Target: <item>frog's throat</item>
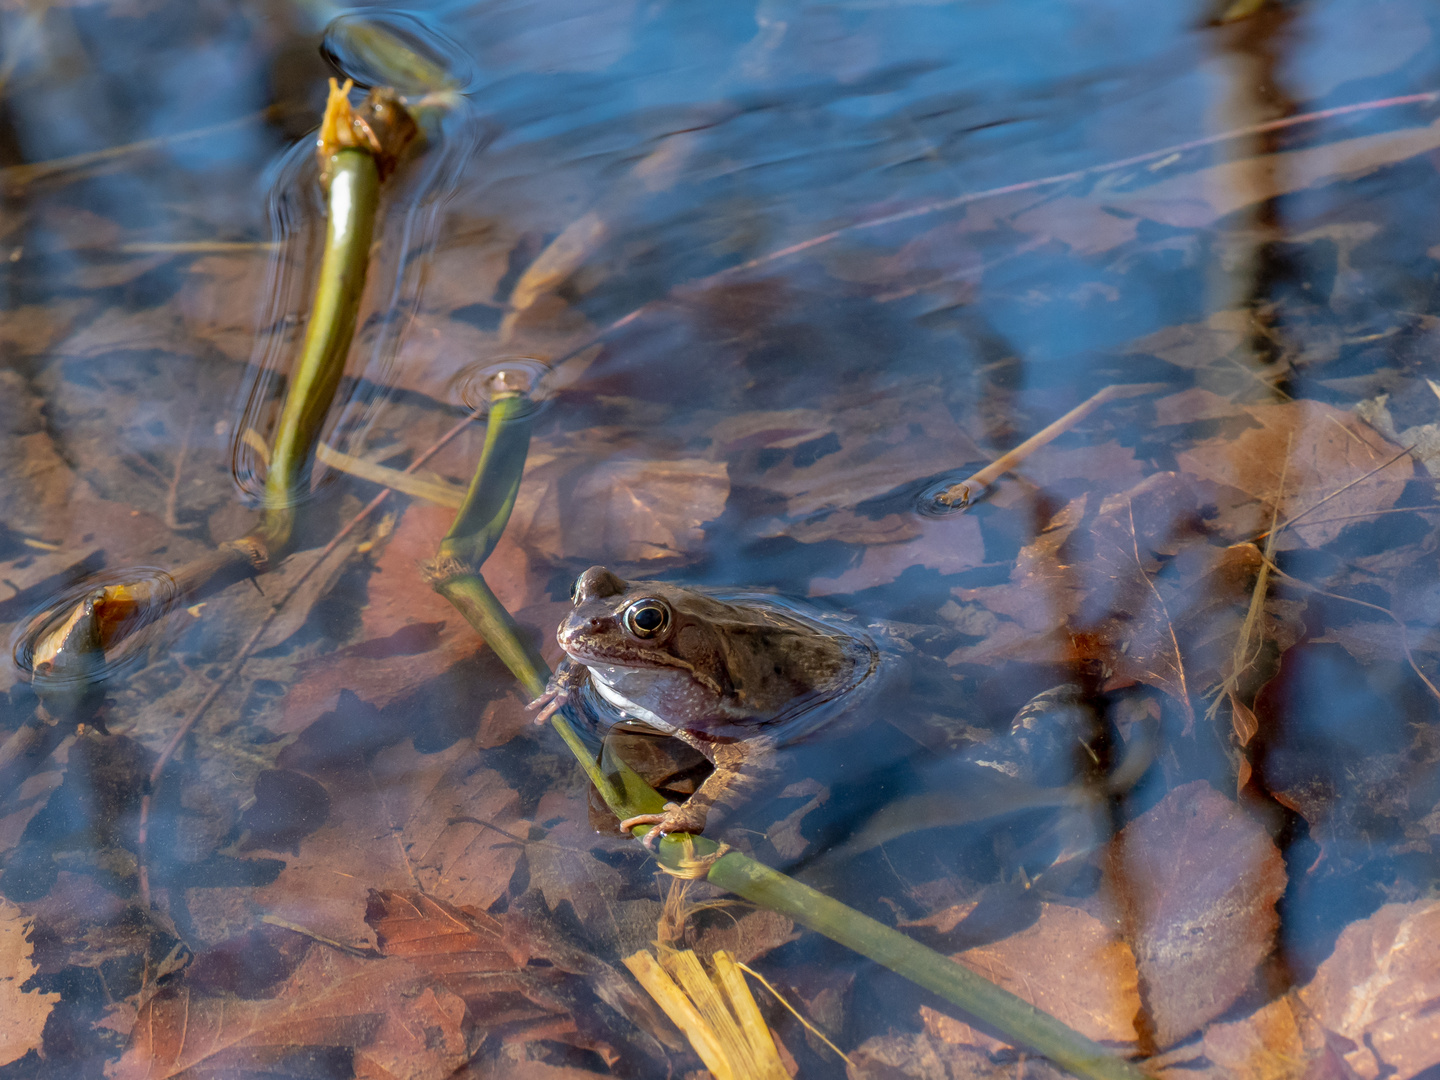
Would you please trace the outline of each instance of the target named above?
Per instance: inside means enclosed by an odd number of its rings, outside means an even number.
[[[601,697],[625,714],[663,733],[672,734],[677,730],[676,726],[665,721],[655,713],[623,696],[600,675],[592,671],[592,684]]]
[[[694,665],[682,659],[664,654],[655,654],[640,662],[616,663],[609,658],[589,655],[582,649],[562,646],[572,660],[591,669],[593,674],[595,666],[612,666],[618,668],[646,669],[657,670],[665,668],[674,668],[685,672],[717,697],[723,696],[724,692],[719,683],[712,677],[696,669]]]

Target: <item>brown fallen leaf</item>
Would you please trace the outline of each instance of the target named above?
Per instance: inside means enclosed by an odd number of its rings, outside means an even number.
[[[1027,1080],[1062,1080],[1071,1076],[1041,1058],[1023,1056],[1018,1064],[1012,1061],[996,1061],[985,1051],[969,1045],[949,1043],[927,1032],[912,1034],[895,1034],[872,1037],[849,1053],[850,1063],[845,1071],[848,1080],[995,1080],[1014,1080],[1021,1075]]]
[[[0,343],[11,357],[42,355],[49,351],[56,340],[65,334],[87,305],[78,300],[62,301],[52,298],[43,305],[14,305],[7,310],[6,317],[0,325]]]
[[[1118,679],[1143,683],[1163,691],[1179,704],[1185,719],[1183,734],[1191,733],[1195,719],[1191,698],[1192,691],[1175,624],[1179,611],[1173,613],[1154,577],[1160,566],[1147,549],[1142,553],[1133,498],[1127,494],[1105,500],[1093,525],[1094,560],[1087,570],[1093,583],[1085,606],[1106,611],[1091,633],[1106,640],[1102,655]]]
[[[464,1005],[447,993],[442,1001],[424,983],[424,975],[402,959],[362,959],[315,945],[276,997],[253,1001],[206,997],[183,986],[157,995],[142,1007],[122,1059],[106,1071],[110,1080],[162,1080],[177,1076],[222,1076],[238,1068],[276,1065],[313,1047],[352,1049],[363,1059],[372,1047],[379,1060],[387,1062],[405,1053],[411,1065],[399,1075],[414,1078],[447,1076],[467,1060]],[[418,1041],[403,1020],[421,1020],[417,1030],[429,1032]],[[387,1017],[398,1010],[403,1021],[387,1024]]]
[[[1076,490],[1078,481],[1082,491],[1096,492],[1124,490],[1140,483],[1145,477],[1144,464],[1136,458],[1134,448],[1112,441],[1089,445],[1069,446],[1042,449],[1016,467],[1016,473],[1040,488],[1061,493],[1061,498]]]
[[[1039,919],[1023,930],[994,943],[962,951],[951,958],[1052,1015],[1090,1039],[1133,1050],[1139,1041],[1134,1023],[1141,1007],[1135,956],[1115,932],[1079,908],[1041,902]],[[994,1055],[1011,1045],[930,1007],[921,1006],[921,1018],[927,1032],[947,1043],[976,1047]]]
[[[484,642],[450,604],[427,587],[420,573],[420,564],[433,557],[455,514],[449,509],[416,502],[409,505],[376,564],[368,583],[368,603],[361,613],[360,642],[303,664],[302,675],[286,698],[280,731],[300,731],[335,706],[342,692],[348,691],[379,709],[414,693],[420,687],[480,651]],[[509,611],[518,611],[528,603],[534,590],[525,553],[510,539],[503,537],[485,565],[485,578]]]
[[[270,250],[258,247],[254,250],[195,258],[190,263],[175,303],[187,326],[196,337],[212,344],[229,359],[239,363],[247,363],[256,344],[257,323],[271,258]]]
[[[577,453],[578,447],[548,460],[533,452],[507,533],[526,551],[555,562],[576,559],[612,565],[652,564],[661,561],[683,561],[695,557],[704,539],[704,524],[722,514],[731,485],[725,463],[697,458],[655,459],[609,457],[611,451],[599,446]]]
[[[512,924],[507,912],[505,923],[473,907],[448,904],[417,890],[371,891],[365,919],[374,928],[381,953],[403,957],[433,978],[435,985],[459,996],[479,1023],[493,1031],[501,1026],[500,1009],[516,1007],[517,995],[542,1012],[527,1018],[523,1014],[504,1019],[502,1038],[509,1042],[536,1038],[567,1043],[594,1052],[613,1066],[621,1056],[608,1040],[616,1033],[626,1042],[634,1042],[630,1018],[643,1022],[645,1009],[612,967],[593,956],[573,965],[575,948],[562,941],[554,948],[545,936],[535,938],[539,922],[523,916]],[[609,1030],[582,1010],[594,1007],[588,995],[592,993],[613,1006],[621,1018]],[[583,967],[580,979],[567,979],[564,973],[577,966]],[[531,967],[527,961],[544,957],[552,966]]]
[[[551,295],[580,269],[583,264],[600,246],[610,233],[606,223],[598,213],[591,211],[571,222],[535,259],[521,276],[510,293],[509,308],[500,325],[500,341],[507,342],[541,299]]]
[[[34,927],[18,906],[0,898],[0,1067],[16,1061],[32,1051],[40,1052],[45,1023],[61,994],[32,989],[24,991],[23,986],[37,971],[31,959],[33,947],[28,938]]]
[[[1296,401],[1277,404],[1243,406],[1242,412],[1258,425],[1234,437],[1214,438],[1176,454],[1183,472],[1241,490],[1254,499],[1254,506],[1229,526],[1241,533],[1257,534],[1269,526],[1270,509],[1280,497],[1279,521],[1296,523],[1278,536],[1282,549],[1291,534],[1304,546],[1317,547],[1332,541],[1351,521],[1393,506],[1416,469],[1412,459],[1353,414],[1317,401]]]
[[[377,948],[384,956],[403,957],[432,974],[452,976],[501,970],[519,970],[529,958],[527,950],[506,938],[504,925],[498,920],[476,909],[463,910],[417,890],[370,890],[364,918],[375,932]]]
[[[687,933],[685,941],[700,957],[707,959],[715,952],[723,950],[740,963],[750,964],[770,952],[800,937],[793,920],[779,913],[765,909],[757,909],[736,917],[727,911],[727,918],[710,920],[699,933]]]
[[[808,591],[811,596],[846,594],[888,583],[896,579],[909,568],[917,566],[934,570],[942,574],[954,574],[981,565],[984,561],[984,544],[978,522],[972,517],[925,521],[920,527],[920,535],[901,543],[868,545],[859,563],[835,577],[811,578]]]
[[[1221,1014],[1254,984],[1257,968],[1272,950],[1279,920],[1274,907],[1287,885],[1283,858],[1262,827],[1202,780],[1173,789],[1160,803],[1127,825],[1111,844],[1108,866],[1140,973],[1143,999],[1156,1046],[1166,1048]]]
[[[575,1029],[565,1007],[543,984],[543,976],[526,968],[527,951],[505,936],[503,925],[481,912],[462,910],[415,890],[370,891],[364,918],[374,928],[382,957],[357,957],[315,944],[276,995],[262,1000],[208,997],[187,986],[163,992],[142,1006],[124,1057],[110,1073],[112,1078],[226,1075],[236,1068],[275,1065],[307,1048],[332,1047],[353,1052],[356,1076],[380,1080],[442,1080],[462,1066],[488,1031],[515,1038],[530,1032],[550,1039]]]
[[[1386,1076],[1404,1080],[1440,1064],[1440,1024],[1436,1024],[1440,1001],[1440,903],[1432,899],[1389,905],[1343,931],[1331,956],[1320,966],[1315,978],[1295,995],[1328,1030],[1349,1040],[1353,1048],[1344,1054],[1347,1063],[1365,1080]]]
[[[254,651],[262,652],[285,642],[306,623],[315,604],[326,595],[343,572],[358,543],[354,537],[327,551],[324,547],[295,553],[285,560],[267,580],[277,594],[289,597],[254,646]],[[308,573],[299,588],[290,594],[291,583]]]
[[[1094,499],[1083,494],[1064,506],[1020,552],[1007,585],[952,590],[955,599],[984,609],[980,614],[955,606],[954,618],[982,641],[956,649],[947,659],[952,663],[986,663],[1001,660],[1046,663],[1098,661],[1108,678],[1108,690],[1143,682],[1166,693],[1180,706],[1188,734],[1194,723],[1192,699],[1232,676],[1236,643],[1263,559],[1254,544],[1215,545],[1200,516],[1200,497],[1186,476],[1158,472],[1124,493],[1107,497],[1091,515]],[[1270,595],[1259,611],[1256,627],[1267,647],[1280,654],[1302,638],[1304,602]],[[1246,691],[1253,694],[1261,682],[1252,680]],[[1273,675],[1274,661],[1267,658],[1266,671]]]
[[[118,350],[140,351],[153,349],[180,354],[192,354],[198,351],[197,342],[179,315],[164,307],[135,310],[116,307],[110,309],[86,325],[73,331],[57,348],[61,355],[78,358],[102,358]],[[132,258],[120,266],[123,273],[132,270],[140,264]],[[154,264],[164,261],[160,256]]]
[[[369,889],[412,889],[417,883],[440,900],[484,910],[507,892],[530,826],[519,813],[519,796],[496,771],[483,767],[480,753],[464,742],[435,753],[421,753],[408,743],[387,746],[366,759],[328,770],[321,776],[330,801],[330,814],[324,825],[303,838],[275,881],[256,890],[255,901],[270,913],[344,943],[364,945],[371,931],[361,918]]]
[[[822,420],[809,410],[789,410],[720,420],[709,432],[719,447],[745,448],[733,461],[731,480],[738,487],[757,488],[785,499],[785,517],[799,523],[833,510],[848,509],[930,475],[988,458],[956,423],[947,407],[935,401],[933,384],[918,383],[889,387],[884,394],[848,394],[834,401]],[[763,528],[773,534],[774,523],[764,523]]]
[[[662,906],[650,882],[637,889],[629,867],[596,857],[597,850],[623,850],[630,842],[597,837],[588,824],[585,794],[550,791],[543,796],[535,813],[535,821],[547,829],[542,837],[526,847],[531,887],[540,890],[551,912],[569,913],[593,940],[623,955],[650,944]]]
[[[977,603],[1004,619],[982,643],[957,649],[946,659],[951,663],[984,663],[999,659],[1016,659],[1052,662],[1064,646],[1052,639],[1080,607],[1082,583],[1072,564],[1060,558],[1060,553],[1085,517],[1089,496],[1079,495],[1055,513],[1029,544],[1023,546],[1011,571],[1010,584],[951,590],[957,600]]]
[[[1208,367],[1236,350],[1254,330],[1254,313],[1244,309],[1229,309],[1211,313],[1204,322],[1172,325],[1132,342],[1128,348],[1131,353],[1153,355],[1180,368],[1191,369]],[[1237,407],[1227,399],[1205,389],[1193,388],[1158,400],[1155,405],[1157,422],[1163,425],[1234,416]]]
[[[1205,1060],[1168,1075],[1231,1080],[1307,1080],[1314,1077],[1411,1080],[1440,1064],[1440,1030],[1433,1019],[1440,996],[1440,902],[1426,900],[1384,906],[1372,916],[1347,927],[1312,981],[1240,1020],[1211,1026],[1201,1043]]]

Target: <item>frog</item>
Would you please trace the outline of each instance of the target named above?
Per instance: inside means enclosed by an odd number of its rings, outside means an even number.
[[[638,815],[620,822],[622,830],[651,825],[642,842],[652,850],[666,834],[712,831],[779,774],[778,750],[810,735],[878,669],[882,652],[866,633],[839,620],[762,593],[725,593],[663,582],[625,580],[603,566],[591,566],[575,580],[571,590],[572,609],[557,628],[556,639],[565,656],[532,707],[539,710],[535,722],[543,722],[586,685],[624,717],[686,742],[711,761],[715,769],[683,804],[667,803],[661,813]]]

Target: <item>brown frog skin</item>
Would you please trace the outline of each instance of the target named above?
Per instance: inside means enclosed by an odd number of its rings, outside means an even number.
[[[668,804],[664,813],[626,819],[621,828],[653,824],[644,842],[652,848],[668,832],[699,833],[723,813],[739,806],[760,782],[776,772],[775,748],[796,735],[797,724],[786,724],[812,706],[844,692],[874,671],[879,655],[866,640],[789,613],[778,605],[724,601],[699,591],[655,581],[627,582],[598,565],[584,572],[572,587],[573,610],[557,629],[557,639],[566,656],[533,708],[544,706],[536,721],[543,721],[589,680],[597,693],[630,717],[691,744],[713,763],[716,769],[683,805]]]

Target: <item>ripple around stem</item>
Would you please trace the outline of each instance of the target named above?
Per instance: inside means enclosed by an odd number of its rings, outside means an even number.
[[[497,380],[502,389],[523,390],[526,404],[512,416],[532,416],[546,407],[554,394],[549,384],[550,366],[535,358],[517,355],[490,359],[465,366],[454,379],[452,394],[469,410],[484,415],[488,412],[497,389]]]
[[[463,100],[450,110],[428,117],[423,151],[386,182],[367,278],[375,309],[391,313],[352,342],[346,373],[320,432],[320,441],[342,452],[363,455],[368,434],[391,396],[397,375],[396,365],[421,300],[424,273],[419,272],[438,241],[448,202],[459,189],[464,167],[487,146],[497,131]],[[247,381],[237,396],[231,423],[231,473],[241,500],[251,506],[263,505],[268,456],[277,436],[278,403],[292,374],[313,301],[328,210],[320,189],[313,140],[305,139],[284,151],[267,171],[271,251]],[[308,488],[292,493],[292,506],[308,501],[314,493]],[[367,317],[367,305],[358,312],[362,324]]]
[[[46,673],[46,677],[57,687],[81,683],[98,684],[133,666],[160,638],[173,636],[177,631],[164,621],[183,594],[172,576],[162,568],[142,566],[101,571],[70,586],[30,613],[20,624],[11,641],[11,660],[26,677],[35,677],[36,654],[64,627],[89,597],[97,596],[98,638],[104,654],[66,674]]]
[[[408,96],[447,90],[462,94],[472,92],[479,83],[479,71],[465,50],[435,26],[408,12],[374,10],[338,16],[328,25],[321,47],[323,55],[345,76],[361,87],[389,86]]]
[[[957,515],[967,511],[983,498],[989,485],[971,484],[967,497],[953,501],[947,493],[958,484],[972,476],[980,465],[972,467],[967,467],[927,483],[915,493],[913,507],[920,515],[931,518],[942,518]]]

